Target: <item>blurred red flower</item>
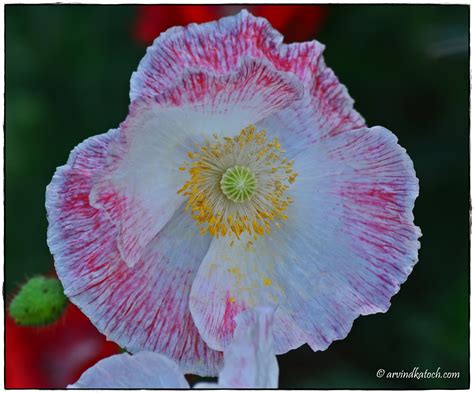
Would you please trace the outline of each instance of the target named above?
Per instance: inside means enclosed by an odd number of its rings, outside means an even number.
[[[193,22],[201,23],[217,19],[224,16],[234,14],[244,7],[255,15],[264,17],[269,20],[273,27],[284,34],[286,42],[303,41],[314,38],[316,34],[320,29],[326,18],[328,7],[324,5],[261,5],[238,6],[224,5],[217,6],[209,5],[143,5],[138,7],[138,12],[134,30],[134,36],[138,41],[148,45],[162,32],[173,26],[182,26]]]
[[[101,359],[120,352],[120,348],[114,343],[107,341],[103,335],[99,333],[84,314],[75,306],[69,304],[66,309],[64,315],[54,324],[44,327],[24,327],[16,325],[10,317],[6,315],[6,342],[6,388],[64,388],[69,384],[74,383],[84,371]]]

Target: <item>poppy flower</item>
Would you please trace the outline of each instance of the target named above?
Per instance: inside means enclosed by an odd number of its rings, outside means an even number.
[[[180,363],[183,372],[216,376],[221,366],[222,352],[232,340],[235,327],[234,317],[244,310],[260,306],[277,307],[273,329],[275,353],[280,354],[308,343],[313,350],[324,350],[335,340],[345,338],[357,316],[387,311],[391,299],[409,275],[417,259],[420,231],[414,224],[412,211],[419,188],[412,161],[391,132],[382,127],[368,128],[342,84],[323,61],[323,45],[316,41],[287,45],[266,20],[242,11],[238,15],[205,24],[171,28],[154,42],[132,76],[129,115],[119,128],[86,140],[73,150],[66,165],[59,167],[47,189],[48,243],[54,256],[56,270],[67,295],[107,337],[133,353],[144,351],[159,352]]]
[[[218,383],[197,383],[194,388],[278,388],[278,363],[273,353],[272,328],[273,309],[257,309],[244,312],[236,317],[236,329],[234,339],[224,352],[224,367],[220,373]],[[140,352],[135,355],[123,354],[113,356],[102,360],[86,371],[70,388],[86,388],[90,389],[107,388],[189,388],[188,383],[181,372],[178,364],[160,354],[149,352]]]
[[[231,14],[239,7],[226,5],[215,6],[211,5],[140,5],[138,9],[134,29],[134,37],[140,42],[150,45],[158,35],[173,26],[186,25],[190,23],[201,23],[211,21]],[[284,34],[287,42],[300,41],[313,38],[320,29],[326,19],[329,7],[325,5],[249,5],[249,9],[254,15],[266,18],[276,29]]]
[[[6,331],[6,388],[63,388],[72,383],[88,368],[104,357],[110,356],[119,352],[119,348],[116,344],[106,341],[104,336],[98,332],[85,315],[73,305],[69,303],[63,316],[56,323],[43,327],[30,327],[18,326],[10,317],[6,317],[5,327]]]

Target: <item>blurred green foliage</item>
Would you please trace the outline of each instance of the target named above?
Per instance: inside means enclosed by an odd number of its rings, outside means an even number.
[[[468,332],[469,288],[469,59],[468,50],[469,10],[467,6],[392,5],[364,6],[333,5],[318,38],[326,46],[325,59],[346,86],[369,125],[382,125],[394,131],[414,161],[420,183],[420,196],[416,202],[415,221],[423,230],[419,262],[399,294],[394,297],[389,312],[357,319],[347,339],[336,342],[326,351],[314,353],[306,346],[279,357],[281,388],[449,388],[467,388],[469,381]],[[44,205],[44,193],[56,167],[64,164],[71,149],[85,138],[115,128],[127,114],[129,79],[146,49],[133,40],[131,32],[136,10],[134,6],[32,6],[6,5],[6,20],[5,273],[7,299],[30,276],[51,271],[53,261],[46,244],[47,223]],[[375,372],[382,368],[388,371],[409,371],[417,366],[421,370],[460,371],[460,379],[378,379]]]

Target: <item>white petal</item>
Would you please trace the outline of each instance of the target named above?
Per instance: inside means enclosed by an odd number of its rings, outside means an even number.
[[[296,77],[276,70],[267,61],[245,58],[235,71],[222,76],[204,71],[188,71],[169,89],[151,98],[135,101],[130,107],[129,118],[120,126],[120,139],[110,147],[108,164],[104,170],[96,176],[90,199],[92,206],[105,210],[119,230],[118,245],[122,258],[132,267],[139,259],[148,243],[166,223],[183,200],[177,193],[186,180],[187,174],[179,170],[187,159],[187,153],[194,150],[215,133],[221,137],[235,135],[244,128],[289,105],[300,98],[302,87]]]
[[[233,339],[224,352],[224,366],[219,375],[218,383],[198,383],[193,388],[210,389],[249,388],[277,388],[279,371],[277,360],[274,354],[273,337],[273,320],[275,308],[261,307],[256,309],[251,309],[239,314],[235,319],[237,325]]]
[[[236,326],[235,317],[245,309],[261,306],[273,306],[284,303],[285,294],[281,285],[275,281],[275,265],[271,260],[282,251],[278,245],[272,244],[269,249],[266,242],[256,241],[256,245],[249,249],[247,245],[247,236],[243,234],[240,241],[236,241],[230,246],[232,239],[226,238],[214,239],[200,267],[193,283],[190,298],[190,307],[193,318],[204,340],[211,348],[222,351],[231,342]],[[274,317],[275,353],[284,353],[305,343],[308,339],[291,317],[288,310],[280,306],[276,310]]]
[[[253,16],[244,9],[240,13],[208,23],[200,24],[193,24],[183,27],[175,27],[161,34],[148,49],[137,70],[132,76],[130,95],[131,101],[141,97],[153,97],[167,90],[181,79],[186,70],[200,70],[221,75],[232,74],[245,58],[268,61],[275,70],[291,74],[304,85],[304,99],[293,104],[284,105],[283,108],[257,126],[279,135],[281,142],[285,144],[289,153],[297,152],[321,137],[334,135],[364,126],[364,119],[353,108],[353,101],[346,89],[339,81],[332,70],[326,66],[323,56],[324,45],[316,41],[287,44],[283,44],[283,36],[271,26],[266,19]]]
[[[296,157],[295,170],[300,173],[291,189],[295,201],[287,210],[288,220],[282,223],[281,229],[273,228],[272,233],[256,240],[251,248],[247,249],[245,241],[237,242],[231,247],[226,239],[214,240],[200,268],[191,292],[190,305],[194,320],[203,338],[211,347],[219,349],[227,345],[234,329],[233,317],[243,310],[261,305],[278,304],[274,328],[276,353],[287,351],[296,344],[306,342],[315,350],[325,350],[332,341],[346,337],[355,318],[361,315],[387,311],[390,299],[399,289],[410,273],[417,259],[419,229],[414,225],[412,210],[418,191],[418,184],[411,160],[398,144],[394,135],[385,129],[374,127],[345,133],[319,141]],[[292,331],[295,337],[289,339],[287,331]]]
[[[220,385],[218,383],[204,382],[199,382],[193,386],[193,389],[221,389]]]
[[[164,356],[156,353],[146,352],[141,352],[132,356],[126,353],[112,356],[102,360],[84,372],[80,378],[75,384],[68,386],[68,388],[78,389],[130,389],[189,388],[189,385],[181,372],[177,364]]]
[[[117,230],[103,211],[89,205],[89,195],[94,174],[106,162],[108,146],[117,138],[117,130],[87,140],[74,149],[66,165],[58,168],[46,192],[46,205],[48,213],[48,244],[55,259],[55,267],[67,295],[91,320],[97,328],[111,340],[133,352],[145,350],[162,353],[179,362],[183,371],[203,375],[217,375],[222,359],[222,354],[208,348],[198,333],[189,310],[189,293],[197,270],[209,246],[210,240],[207,236],[197,236],[194,221],[182,208],[149,243],[141,259],[131,269],[126,265],[117,249]]]
[[[120,128],[119,138],[111,144],[108,150],[107,164],[94,178],[94,183],[90,196],[91,206],[105,211],[118,230],[117,244],[122,257],[129,266],[133,266],[141,257],[147,245],[167,222],[184,200],[176,193],[187,177],[179,169],[186,157],[186,152],[192,144],[188,123],[184,121],[179,111],[173,110],[165,111],[142,102],[131,107],[129,116]]]
[[[232,343],[224,350],[224,367],[219,376],[218,385],[223,388],[278,388],[278,365],[273,346],[273,319],[274,309],[270,308],[259,308],[252,310],[248,310],[238,315],[236,319],[237,325]]]

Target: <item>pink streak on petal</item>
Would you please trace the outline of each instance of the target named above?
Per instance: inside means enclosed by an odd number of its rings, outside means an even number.
[[[201,339],[189,312],[188,297],[195,272],[209,243],[201,237],[196,240],[194,233],[188,236],[186,231],[195,228],[179,216],[170,222],[161,235],[156,237],[133,268],[129,268],[121,258],[116,243],[117,230],[104,212],[90,206],[88,198],[94,173],[104,165],[108,146],[117,136],[116,130],[89,139],[77,147],[71,154],[68,164],[59,168],[47,190],[47,206],[49,223],[48,234],[48,243],[55,258],[55,267],[65,289],[66,294],[109,339],[132,351],[148,350],[161,352],[179,362],[184,371],[205,375],[216,375],[222,354],[209,349]],[[177,231],[182,237],[174,236]]]
[[[239,314],[236,319],[237,325],[233,339],[224,352],[224,367],[219,375],[218,385],[223,388],[277,388],[278,384],[278,367],[273,344],[273,318],[275,309],[270,307],[268,308],[260,307],[255,309],[250,309]]]
[[[353,108],[353,101],[332,71],[325,64],[322,54],[324,46],[316,41],[286,45],[282,44],[283,38],[264,18],[256,18],[244,10],[235,16],[223,18],[218,21],[198,25],[192,24],[185,27],[175,27],[161,34],[150,48],[132,77],[130,95],[132,101],[140,97],[153,97],[171,88],[186,69],[197,69],[224,75],[235,70],[243,58],[249,57],[269,61],[275,70],[292,73],[304,84],[306,92],[303,102],[296,103],[261,125],[265,128],[281,130],[282,138],[286,133],[298,135],[300,140],[295,147],[301,149],[318,139],[327,135],[333,136],[343,132],[363,126],[365,121]]]

